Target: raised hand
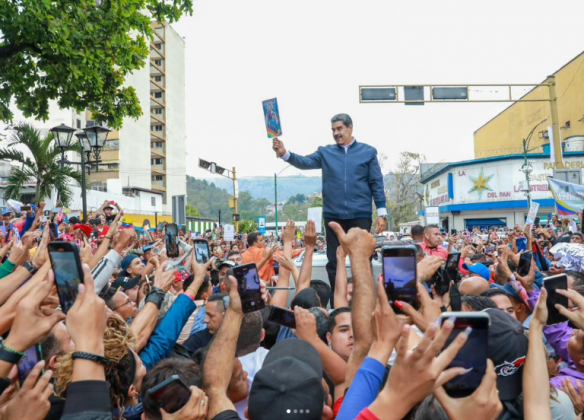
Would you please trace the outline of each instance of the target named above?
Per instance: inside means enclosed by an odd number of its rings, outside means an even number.
[[[195,386],[190,386],[191,396],[185,405],[179,410],[173,413],[167,413],[162,407],[161,410],[162,420],[203,420],[206,418],[208,407],[208,398],[202,390]]]
[[[276,153],[278,157],[281,157],[285,155],[286,151],[285,147],[283,142],[277,138],[274,138],[272,147],[273,149]]]
[[[84,278],[83,283],[79,285],[79,293],[74,305],[68,310],[66,326],[71,338],[75,342],[76,351],[88,352],[94,354],[103,355],[104,351],[103,336],[105,329],[107,317],[107,312],[105,301],[96,294],[94,282],[89,267],[85,265],[83,266]],[[52,279],[52,271],[50,276]]]
[[[175,279],[175,274],[179,270],[175,268],[165,272],[167,266],[166,262],[159,265],[155,273],[154,286],[166,292],[169,291]]]
[[[369,258],[374,252],[376,243],[372,235],[368,232],[359,228],[351,228],[348,233],[345,233],[341,226],[335,222],[330,222],[329,225],[337,236],[341,245],[347,254],[351,257],[364,257]]]
[[[39,286],[19,302],[15,318],[9,335],[6,341],[7,346],[22,353],[33,345],[42,341],[50,332],[55,324],[65,319],[65,315],[60,311],[56,311],[45,310],[41,307],[44,300],[50,295],[54,282],[54,277],[51,270],[48,279],[41,282]]]
[[[500,401],[496,384],[497,377],[492,360],[488,359],[487,364],[486,372],[479,387],[470,396],[463,398],[451,398],[446,392],[443,387],[436,389],[434,393],[436,397],[444,409],[450,420],[465,420],[469,419],[478,420],[493,420],[497,418],[503,409],[501,401]]]
[[[436,272],[446,262],[441,257],[433,256],[429,256],[417,263],[417,280],[422,283],[427,281],[431,279]]]
[[[288,243],[293,241],[294,239],[295,241],[296,233],[296,228],[295,224],[293,220],[288,220],[285,227],[283,231],[283,237],[284,243]]]
[[[397,301],[394,302],[397,307],[404,312],[421,331],[426,331],[432,323],[435,320],[440,316],[441,312],[440,306],[438,303],[431,299],[424,285],[417,283],[417,290],[422,310],[418,311],[407,302]]]
[[[408,324],[403,327],[401,337],[396,347],[397,355],[395,362],[390,372],[388,380],[384,388],[381,392],[390,399],[400,405],[412,407],[445,383],[457,376],[464,373],[464,368],[454,368],[446,369],[467,340],[470,331],[461,332],[446,349],[443,348],[454,326],[453,320],[446,320],[441,327],[435,321],[430,325],[423,338],[413,351],[408,346],[410,328]]]
[[[296,324],[296,329],[293,330],[293,332],[298,338],[308,342],[318,339],[317,329],[316,322],[316,317],[309,311],[299,306],[294,307],[294,312]]]
[[[306,248],[311,248],[312,250],[316,246],[317,238],[316,229],[314,221],[310,220],[307,221],[305,228],[304,236],[305,244]]]
[[[29,420],[41,420],[45,418],[49,411],[50,407],[49,398],[53,393],[53,386],[50,381],[53,372],[49,369],[42,374],[42,370],[45,366],[45,361],[40,361],[34,367],[27,377],[15,398],[8,403],[4,419],[9,420],[20,420],[24,419]]]

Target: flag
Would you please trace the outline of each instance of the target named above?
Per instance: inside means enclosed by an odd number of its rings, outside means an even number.
[[[559,218],[564,219],[568,219],[577,217],[577,213],[581,211],[584,207],[584,186],[562,181],[549,177],[548,178],[549,187],[555,201],[556,208]]]

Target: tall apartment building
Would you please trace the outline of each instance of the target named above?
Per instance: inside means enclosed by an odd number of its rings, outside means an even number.
[[[91,187],[95,189],[104,189],[108,179],[120,179],[123,186],[156,191],[163,194],[163,213],[168,214],[172,213],[172,196],[186,194],[185,97],[185,61],[184,57],[185,45],[184,41],[172,27],[165,23],[152,23],[155,35],[151,41],[149,63],[143,68],[132,73],[126,80],[127,85],[134,87],[144,114],[137,119],[125,118],[122,130],[110,132],[108,142],[101,155],[104,166],[100,166],[100,171],[91,174]]]

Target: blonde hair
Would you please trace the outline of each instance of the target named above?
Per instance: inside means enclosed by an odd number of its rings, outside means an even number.
[[[106,368],[106,379],[110,384],[110,399],[113,408],[117,408],[123,414],[123,406],[125,398],[124,391],[117,386],[120,382],[117,370],[118,364],[135,348],[136,342],[136,336],[124,319],[116,314],[110,314],[107,320],[103,341],[104,345],[104,356],[109,359],[109,364]],[[73,360],[71,356],[72,352],[61,357],[60,364],[55,382],[55,394],[61,398],[64,398],[68,386],[71,382],[73,371]]]

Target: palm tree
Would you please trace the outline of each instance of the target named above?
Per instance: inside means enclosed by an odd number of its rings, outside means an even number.
[[[60,159],[61,153],[60,148],[53,142],[54,138],[50,132],[44,139],[39,132],[32,124],[22,123],[15,126],[9,131],[5,148],[0,149],[0,160],[14,161],[19,163],[21,167],[13,168],[8,179],[8,185],[4,191],[4,198],[20,200],[21,190],[25,184],[36,182],[35,195],[35,202],[39,202],[50,196],[53,188],[57,190],[62,204],[66,206],[71,202],[72,194],[69,184],[73,179],[81,184],[81,173],[68,166],[61,169]],[[14,146],[23,146],[28,150],[28,154],[18,150]],[[64,150],[78,151],[78,146],[74,145]]]

